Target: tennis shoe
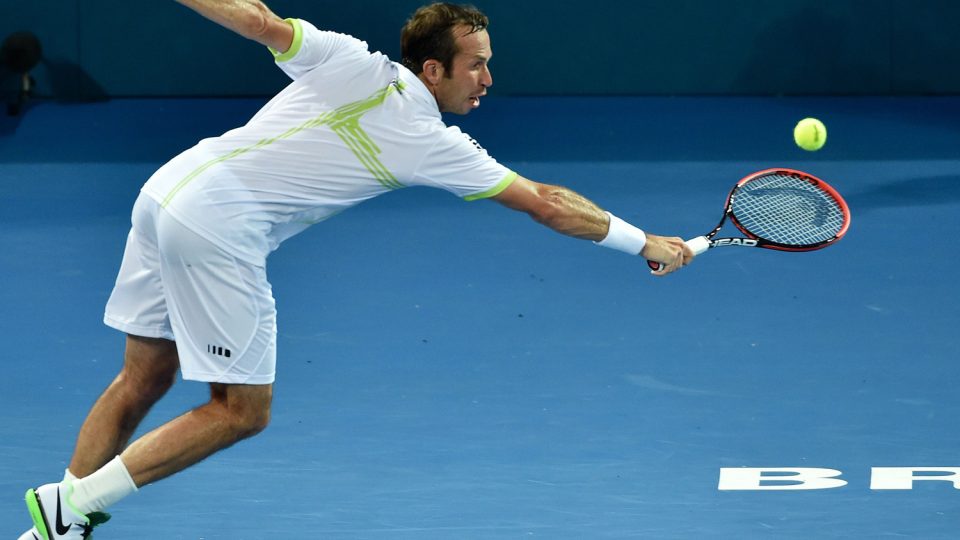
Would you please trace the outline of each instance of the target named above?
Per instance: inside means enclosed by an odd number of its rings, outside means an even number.
[[[77,511],[70,502],[70,497],[73,492],[72,482],[63,482],[58,484],[47,484],[35,489],[29,489],[25,495],[25,500],[36,530],[39,536],[38,540],[79,540],[89,538],[93,528],[91,519]],[[27,532],[34,534],[31,530]]]
[[[102,512],[94,512],[87,515],[90,522],[91,527],[95,527],[109,520],[112,516],[108,513]],[[43,540],[43,539],[36,527],[33,527],[21,535],[17,540]],[[88,540],[93,540],[93,535],[88,536]]]
[[[111,517],[110,513],[100,512],[92,512],[91,514],[87,514],[91,528],[95,528],[103,523],[107,522]],[[44,540],[36,527],[33,527],[21,535],[17,540]],[[87,540],[93,540],[92,532],[87,538]]]

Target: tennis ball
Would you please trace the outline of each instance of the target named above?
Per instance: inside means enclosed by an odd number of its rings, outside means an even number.
[[[801,148],[808,151],[816,151],[823,147],[827,138],[827,131],[825,126],[820,120],[813,118],[805,118],[799,122],[794,129],[794,139],[797,145]]]

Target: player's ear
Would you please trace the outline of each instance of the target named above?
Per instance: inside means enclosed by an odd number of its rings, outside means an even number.
[[[438,84],[444,75],[444,69],[443,65],[440,61],[433,59],[429,59],[424,62],[423,67],[423,73],[427,81],[433,85]]]

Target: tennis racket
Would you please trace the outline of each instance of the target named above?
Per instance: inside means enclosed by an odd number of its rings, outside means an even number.
[[[848,206],[839,193],[825,182],[809,174],[791,169],[776,168],[759,171],[745,177],[734,186],[727,198],[725,210],[719,223],[710,233],[685,241],[687,245],[698,255],[711,248],[733,246],[762,248],[786,251],[811,251],[829,246],[844,236],[849,228],[851,216]],[[728,218],[744,236],[740,237],[715,238]],[[661,269],[662,264],[648,260],[648,265],[655,270]]]

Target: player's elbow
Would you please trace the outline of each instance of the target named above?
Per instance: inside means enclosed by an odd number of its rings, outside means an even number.
[[[539,183],[522,178],[518,178],[513,184],[496,197],[497,201],[511,209],[525,213],[537,222],[550,228],[559,231],[565,230],[565,225],[570,219],[572,214],[569,202],[569,190],[559,186]]]
[[[544,186],[539,191],[537,202],[528,209],[528,214],[537,222],[555,230],[562,228],[562,224],[567,218],[566,206],[559,189],[552,186]]]
[[[253,40],[260,41],[269,34],[271,24],[278,18],[272,13],[266,5],[258,1],[248,3],[242,13],[242,17],[237,21],[238,27],[238,32],[245,37]]]

